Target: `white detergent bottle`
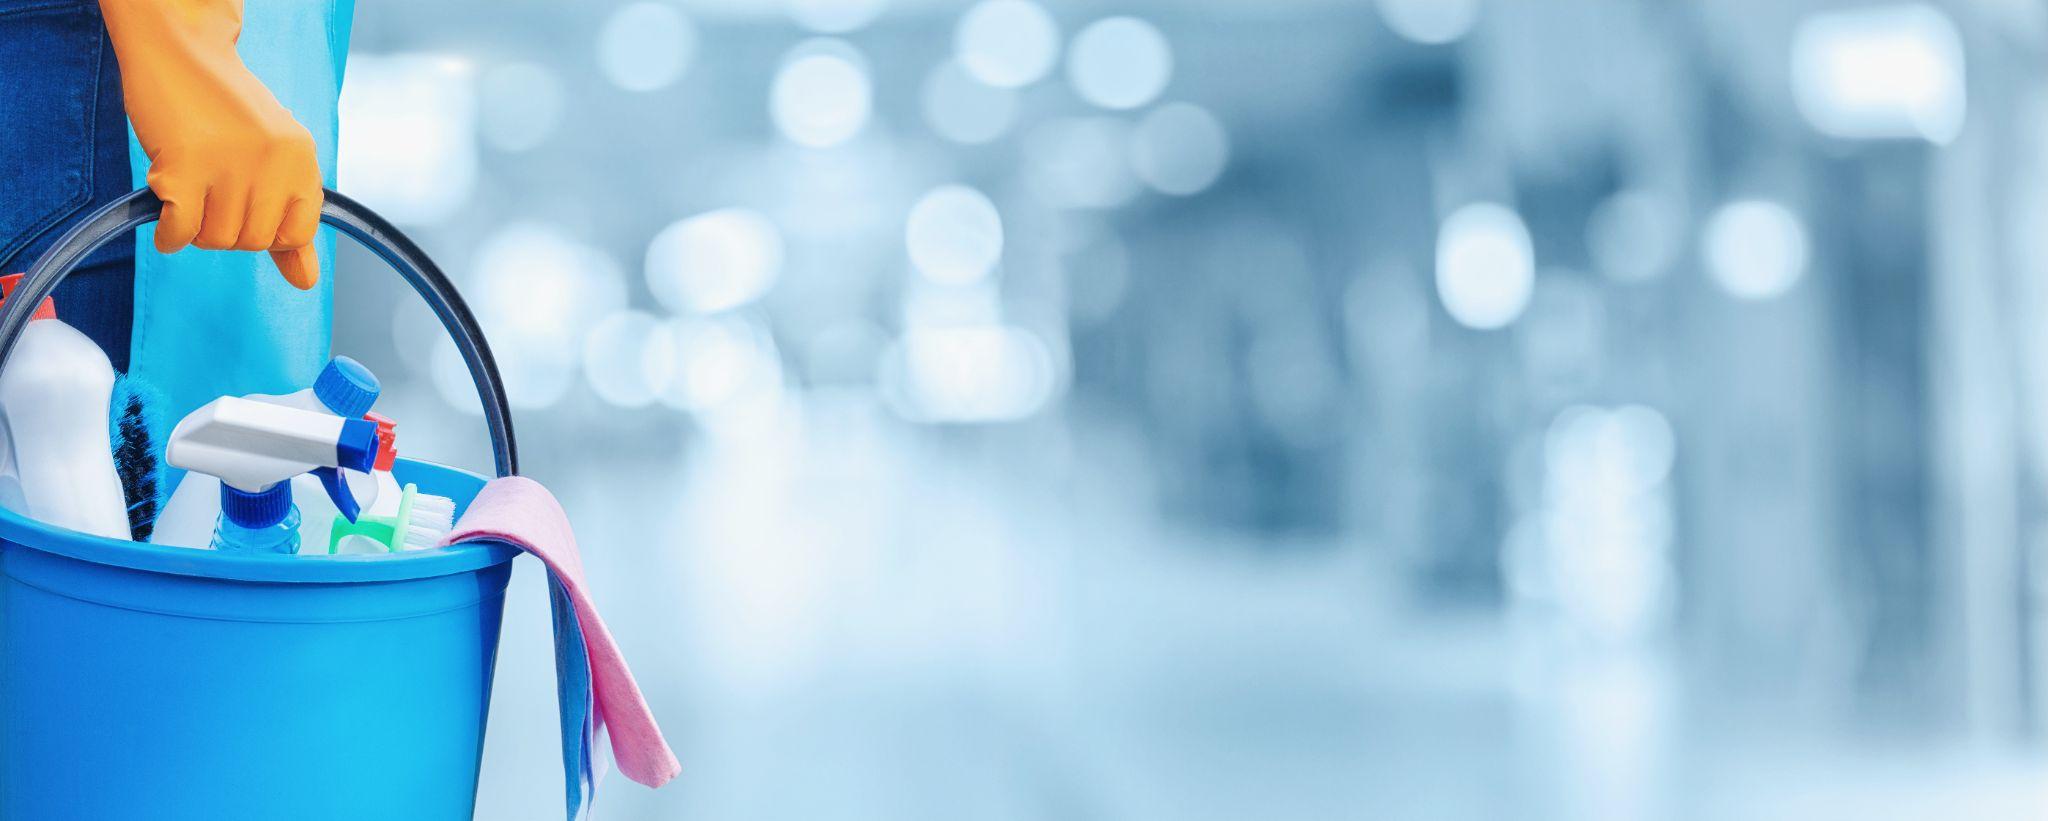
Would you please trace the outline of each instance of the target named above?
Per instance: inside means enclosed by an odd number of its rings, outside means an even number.
[[[292,478],[306,474],[317,477],[323,492],[346,519],[354,521],[360,511],[341,476],[341,469],[368,472],[374,462],[378,448],[375,423],[239,397],[221,397],[186,416],[172,431],[165,452],[166,464],[218,479],[221,513],[207,546],[228,552],[297,553],[300,545],[299,512],[293,501]]]
[[[380,383],[371,371],[349,356],[336,356],[327,363],[310,388],[283,395],[253,394],[245,399],[353,419],[364,416],[380,396]],[[151,542],[170,546],[205,547],[210,544],[221,509],[219,483],[208,476],[190,473],[181,480],[158,516]],[[302,511],[302,543],[325,550],[335,511],[313,476],[302,475],[292,479],[294,497]],[[375,503],[381,492],[381,483],[368,473],[344,471],[351,495],[366,507]]]
[[[124,540],[130,539],[126,499],[113,461],[108,405],[115,377],[106,354],[90,339],[56,318],[53,300],[45,299],[22,332],[4,370],[0,370],[0,504],[43,522],[94,535]],[[15,287],[21,275],[0,276],[0,299]]]

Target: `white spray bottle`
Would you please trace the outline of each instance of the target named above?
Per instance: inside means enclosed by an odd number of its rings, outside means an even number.
[[[378,450],[375,423],[238,397],[221,397],[188,415],[172,430],[166,450],[167,464],[219,479],[221,515],[210,546],[224,551],[296,553],[300,543],[298,511],[292,500],[291,479],[302,474],[313,474],[342,516],[352,522],[360,511],[339,470],[369,471]]]
[[[0,371],[0,504],[44,522],[94,535],[123,540],[130,538],[126,499],[112,457],[107,404],[116,378],[106,355],[91,339],[57,319],[53,301],[46,298],[23,330],[4,371]],[[0,276],[0,294],[11,292],[22,275]]]
[[[382,388],[373,373],[351,357],[337,355],[324,366],[311,387],[283,395],[251,394],[247,399],[352,419],[363,417],[378,399]],[[210,476],[192,474],[182,478],[159,514],[151,541],[158,544],[186,547],[204,547],[210,545],[221,510],[219,484]],[[338,512],[318,493],[312,476],[303,476],[292,480],[303,517],[302,542],[325,550],[333,517]],[[371,474],[348,471],[343,473],[352,496],[363,506],[372,507],[383,496],[380,482]],[[398,502],[394,489],[390,503]]]
[[[353,358],[342,355],[332,357],[316,377],[312,386],[289,394],[279,395],[251,394],[245,398],[312,411],[327,413],[350,419],[364,418],[381,395],[381,383],[369,369]],[[349,471],[343,474],[353,494],[366,509],[374,503],[381,488],[370,474]]]

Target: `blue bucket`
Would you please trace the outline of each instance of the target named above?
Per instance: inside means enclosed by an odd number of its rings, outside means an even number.
[[[471,819],[505,590],[516,549],[494,544],[380,555],[321,556],[237,555],[111,540],[57,528],[0,509],[0,818],[42,821],[349,819]],[[494,364],[466,308],[438,270],[390,225],[331,191],[322,217],[396,266],[437,311],[464,352],[484,400],[500,476],[517,468],[509,422]],[[79,257],[155,215],[161,204],[141,190],[87,218],[38,261],[0,310],[0,362],[35,307]],[[466,507],[483,485],[481,476],[446,467],[401,459],[395,476]]]

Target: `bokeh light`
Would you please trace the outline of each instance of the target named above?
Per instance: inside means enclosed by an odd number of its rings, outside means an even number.
[[[606,315],[595,324],[585,338],[582,350],[582,363],[585,377],[594,393],[607,403],[624,408],[648,407],[656,399],[654,386],[648,380],[644,359],[649,340],[661,323],[655,316],[638,310],[621,310]]]
[[[987,0],[972,7],[961,19],[955,32],[955,56],[967,72],[983,83],[1002,88],[1015,88],[1035,83],[1048,74],[1057,62],[1060,46],[1060,35],[1056,22],[1043,7],[1029,0]]]
[[[557,403],[574,383],[585,334],[601,318],[625,306],[625,285],[619,266],[600,251],[568,236],[561,229],[543,223],[519,222],[501,228],[481,242],[464,286],[477,317],[492,342],[510,402],[521,408],[544,408]]]
[[[1608,643],[1638,640],[1664,624],[1674,600],[1669,552],[1673,531],[1667,478],[1675,458],[1675,437],[1665,416],[1650,407],[1634,405],[1611,409],[1575,405],[1559,413],[1545,434],[1544,537],[1543,587],[1554,590],[1554,602],[1580,631]]]
[[[1445,220],[1439,230],[1436,258],[1436,282],[1438,294],[1448,313],[1461,324],[1476,329],[1493,329],[1508,325],[1521,315],[1532,297],[1534,282],[1533,246],[1525,224],[1515,212],[1499,204],[1479,203],[1462,207]]]
[[[1133,136],[1132,164],[1137,175],[1154,189],[1168,194],[1186,196],[1205,190],[1221,176],[1227,164],[1229,152],[1228,136],[1219,120],[1204,108],[1186,103],[1176,103],[1161,107],[1148,114],[1138,125]]]
[[[980,81],[955,62],[948,62],[935,67],[923,86],[921,99],[925,119],[935,133],[953,142],[969,145],[988,143],[999,138],[1009,130],[1017,118],[1017,94],[1010,89],[993,86]]]
[[[736,313],[710,318],[679,318],[656,328],[646,339],[648,350],[643,359],[644,374],[663,405],[700,414],[754,407],[781,396],[783,378],[779,354],[767,329],[754,320]]]
[[[464,285],[478,319],[505,336],[542,337],[554,342],[573,342],[593,321],[624,302],[624,285],[617,265],[598,250],[571,237],[558,227],[538,222],[514,222],[499,229],[480,242]]]
[[[446,219],[468,202],[476,183],[477,171],[475,91],[467,62],[436,55],[353,55],[339,105],[342,128],[337,148],[340,187],[385,217],[402,225],[430,225]]]
[[[547,141],[558,128],[564,112],[566,93],[561,79],[555,72],[541,65],[521,62],[496,66],[484,72],[478,82],[478,126],[481,134],[488,143],[502,151],[519,152],[532,149]]]
[[[1457,41],[1468,34],[1477,20],[1480,9],[1478,0],[1376,0],[1376,7],[1387,26],[1401,37],[1421,44],[1440,45]]]
[[[1743,200],[1724,205],[1714,213],[1706,227],[1703,240],[1706,266],[1713,279],[1732,295],[1747,299],[1764,299],[1782,294],[1794,286],[1805,271],[1809,260],[1809,246],[1803,221],[1785,205],[1763,200]]]
[[[580,351],[576,345],[560,346],[534,344],[517,341],[507,343],[494,337],[494,353],[508,403],[514,408],[536,410],[549,408],[560,402],[575,384]],[[473,382],[452,340],[444,337],[437,342],[432,375],[437,388],[450,406],[468,412],[481,413]]]
[[[784,258],[783,241],[774,223],[757,211],[739,208],[726,208],[686,218],[664,228],[649,244],[646,254],[645,274],[651,293],[672,311],[707,313],[722,311],[748,304],[770,290],[780,274]]]
[[[1547,432],[1544,444],[1549,469],[1575,475],[1612,474],[1616,490],[1631,491],[1651,488],[1667,480],[1675,463],[1676,439],[1668,419],[1655,409],[1640,405],[1626,405],[1609,410],[1578,405],[1561,413]]]
[[[1845,9],[1816,13],[1802,21],[1795,33],[1791,53],[1791,73],[1794,96],[1802,115],[1822,133],[1845,138],[1894,138],[1917,137],[1945,145],[1961,132],[1967,107],[1963,45],[1952,20],[1939,9],[1925,3]]]
[[[619,8],[607,19],[600,32],[597,49],[599,64],[606,77],[619,87],[630,91],[645,92],[666,88],[682,76],[695,52],[697,36],[693,25],[677,6],[665,2],[637,2]]]
[[[906,245],[913,264],[924,276],[939,284],[968,284],[986,277],[1000,261],[1004,245],[1003,223],[995,205],[981,192],[967,186],[949,185],[932,190],[919,199],[909,213],[906,228]]]
[[[1151,23],[1132,17],[1112,17],[1090,24],[1076,36],[1069,52],[1067,68],[1069,80],[1081,98],[1095,105],[1111,109],[1130,109],[1144,106],[1158,97],[1168,85],[1173,71],[1173,57],[1167,38]]]
[[[867,73],[850,49],[835,41],[809,44],[799,47],[776,75],[771,92],[771,112],[778,129],[791,141],[807,147],[820,148],[841,144],[858,135],[866,125],[870,116],[872,91]]]
[[[899,413],[914,421],[968,423],[1015,421],[1037,413],[1051,398],[1058,382],[1052,351],[1038,335],[1018,327],[988,325],[921,328],[911,329],[885,354],[878,374],[885,394]]]

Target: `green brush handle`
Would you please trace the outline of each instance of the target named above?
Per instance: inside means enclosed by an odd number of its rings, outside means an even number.
[[[329,555],[335,555],[342,540],[351,535],[364,537],[383,544],[386,548],[386,552],[394,552],[393,542],[396,538],[396,525],[394,520],[386,517],[365,515],[361,516],[354,522],[350,522],[340,514],[336,514],[330,533],[328,549]]]
[[[518,466],[509,408],[495,361],[474,316],[450,280],[419,247],[388,221],[346,196],[327,189],[320,220],[353,238],[401,274],[436,314],[457,345],[478,390],[492,445],[497,476],[517,475]],[[134,191],[96,210],[67,231],[32,266],[0,308],[0,367],[4,363],[36,308],[71,270],[91,252],[141,225],[158,219],[163,202],[147,188]]]
[[[388,552],[398,552],[403,550],[403,543],[412,518],[412,510],[419,493],[416,484],[408,483],[402,488],[399,504],[391,517],[363,515],[354,522],[350,522],[343,516],[337,513],[331,530],[328,551],[330,555],[336,554],[340,543],[346,536],[353,535],[363,536],[382,543]]]

